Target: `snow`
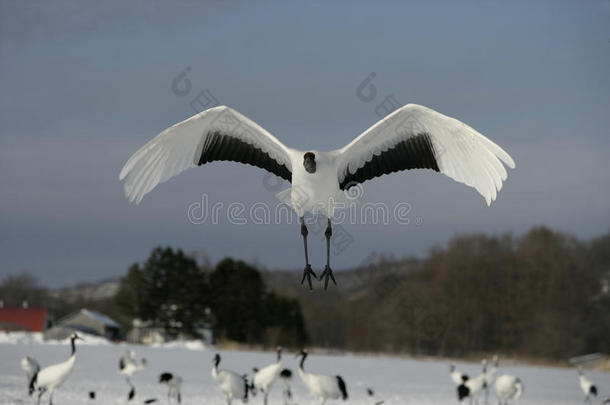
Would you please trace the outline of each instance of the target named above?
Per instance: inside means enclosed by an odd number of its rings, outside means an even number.
[[[136,404],[150,398],[158,398],[160,404],[167,404],[167,388],[157,383],[159,374],[166,371],[175,372],[183,377],[183,404],[226,405],[210,373],[214,351],[192,341],[154,347],[122,344],[102,343],[86,335],[87,343],[78,346],[78,357],[72,374],[64,385],[55,394],[54,403],[65,405],[77,405],[89,403],[108,404],[126,404],[128,385],[118,373],[118,361],[126,348],[135,349],[137,356],[147,358],[149,367],[133,375],[132,380],[136,387],[136,399],[130,403]],[[327,354],[323,355],[311,351],[305,367],[307,371],[340,375],[346,380],[349,396],[345,404],[368,405],[383,400],[385,405],[442,405],[456,403],[455,388],[449,377],[448,360],[419,360],[406,358]],[[13,334],[9,337],[0,335],[0,404],[34,404],[34,399],[27,396],[25,375],[20,366],[20,360],[27,355],[35,357],[43,367],[67,359],[70,350],[68,342],[43,342],[40,337]],[[521,404],[572,404],[582,402],[583,397],[579,387],[577,374],[575,369],[519,365],[505,365],[501,364],[497,375],[507,373],[519,376],[524,383],[525,389]],[[219,351],[222,357],[221,367],[250,375],[252,367],[262,367],[274,361],[275,354],[270,352]],[[319,404],[309,393],[297,375],[298,359],[286,352],[283,366],[293,369],[293,400],[300,405]],[[586,371],[587,377],[597,383],[601,399],[610,395],[610,379],[608,374]],[[456,362],[458,369],[475,376],[481,368],[478,363]],[[269,405],[284,404],[279,383],[271,391]],[[262,404],[261,395],[250,399],[249,403]],[[375,391],[375,398],[368,397],[365,390],[369,387]],[[87,399],[89,391],[96,391],[96,401]],[[498,403],[492,393],[490,403]],[[328,401],[328,404],[339,404],[343,401]],[[42,402],[48,404],[46,395]]]

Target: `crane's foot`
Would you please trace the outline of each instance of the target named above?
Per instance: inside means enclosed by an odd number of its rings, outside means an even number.
[[[327,290],[328,283],[330,278],[334,284],[337,285],[335,278],[331,269],[328,265],[326,265],[324,270],[320,277],[320,280],[324,279],[324,289]]]
[[[303,273],[303,277],[301,283],[302,285],[307,278],[308,286],[309,284],[309,289],[312,290],[312,283],[311,278],[312,274],[315,280],[317,277],[313,270],[312,271],[311,265],[306,265],[306,266]]]

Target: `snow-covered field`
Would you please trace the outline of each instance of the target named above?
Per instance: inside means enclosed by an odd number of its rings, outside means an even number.
[[[134,375],[133,381],[136,386],[136,398],[130,403],[139,404],[150,398],[159,398],[159,404],[166,404],[167,387],[157,384],[158,375],[167,370],[183,376],[183,404],[197,404],[222,405],[226,404],[210,374],[214,352],[199,345],[175,345],[171,347],[153,347],[106,344],[102,341],[88,339],[90,343],[78,346],[78,357],[72,374],[66,383],[55,393],[54,405],[107,404],[127,403],[128,385],[118,373],[118,359],[127,348],[133,348],[138,355],[148,358],[148,368]],[[348,355],[329,356],[311,353],[306,364],[307,371],[342,375],[347,384],[349,398],[345,403],[370,405],[382,400],[387,404],[457,404],[454,385],[448,376],[448,361],[426,361],[401,358]],[[35,399],[26,395],[26,377],[20,366],[20,359],[27,355],[34,356],[42,366],[65,360],[69,354],[69,343],[43,343],[38,339],[8,339],[0,337],[0,404],[34,404]],[[545,367],[501,365],[499,373],[516,374],[526,385],[522,404],[580,404],[583,400],[575,370]],[[221,367],[241,373],[249,372],[255,366],[261,367],[274,361],[274,353],[221,351],[222,359]],[[295,372],[293,381],[294,403],[301,405],[318,404],[301,382],[296,372],[299,363],[293,354],[285,354],[284,365]],[[588,371],[587,377],[596,382],[601,392],[595,403],[610,395],[610,374]],[[458,369],[475,376],[481,368],[478,364],[457,362]],[[284,404],[279,384],[271,391],[269,405]],[[250,403],[262,404],[262,396],[250,398]],[[375,392],[375,398],[367,397],[366,390],[370,386]],[[88,398],[89,390],[97,392],[95,401]],[[489,403],[497,404],[494,395]],[[327,401],[339,404],[343,401]]]

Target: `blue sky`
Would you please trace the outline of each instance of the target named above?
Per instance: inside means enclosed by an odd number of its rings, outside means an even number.
[[[136,149],[165,128],[194,114],[189,104],[199,91],[207,89],[220,101],[256,121],[288,145],[304,149],[332,149],[341,147],[378,120],[375,108],[390,94],[402,103],[419,103],[464,121],[507,149],[517,163],[498,199],[489,209],[475,191],[430,171],[404,172],[365,183],[363,202],[410,203],[412,222],[408,225],[345,224],[354,241],[332,260],[336,270],[359,264],[371,251],[421,255],[434,245],[463,232],[520,233],[541,223],[588,239],[610,230],[610,133],[610,1],[570,2],[372,2],[282,2],[259,4],[236,2],[24,2],[0,0],[0,255],[0,276],[29,270],[46,285],[55,286],[122,275],[130,263],[144,259],[152,247],[161,244],[207,254],[213,261],[228,256],[257,261],[271,269],[303,267],[299,228],[294,224],[238,226],[221,219],[218,224],[193,225],[187,218],[188,207],[206,193],[211,203],[243,202],[247,207],[259,201],[275,205],[274,194],[262,187],[265,172],[235,164],[219,163],[191,170],[158,187],[137,207],[126,202],[118,176],[121,166]],[[367,104],[356,97],[356,87],[373,71],[377,97]],[[188,67],[192,90],[186,97],[171,92],[171,81]],[[325,252],[320,235],[314,235],[310,248],[313,266],[320,269]]]

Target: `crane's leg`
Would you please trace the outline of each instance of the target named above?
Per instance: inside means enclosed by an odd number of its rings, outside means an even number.
[[[327,249],[327,260],[325,268],[323,273],[321,274],[320,279],[321,281],[324,277],[324,288],[326,291],[329,281],[329,277],[336,286],[336,281],[333,275],[332,271],[330,267],[330,241],[332,234],[331,220],[328,219],[327,227],[325,233]]]
[[[39,389],[38,399],[37,401],[37,405],[40,405],[41,398],[45,391],[44,389]]]
[[[268,393],[266,390],[264,393],[264,405],[267,405],[268,397]]]
[[[307,239],[308,231],[304,221],[304,217],[300,217],[301,227],[301,234],[303,237],[306,266],[305,267],[301,284],[307,279],[310,291],[312,287],[311,277],[313,274],[314,279],[317,278],[310,265],[308,259]]]
[[[135,394],[135,387],[131,382],[129,378],[130,377],[126,377],[126,380],[129,386],[130,386],[130,390],[128,394],[128,401],[130,401],[134,398]]]
[[[51,389],[51,390],[49,394],[49,405],[53,405],[53,399],[54,389]]]

